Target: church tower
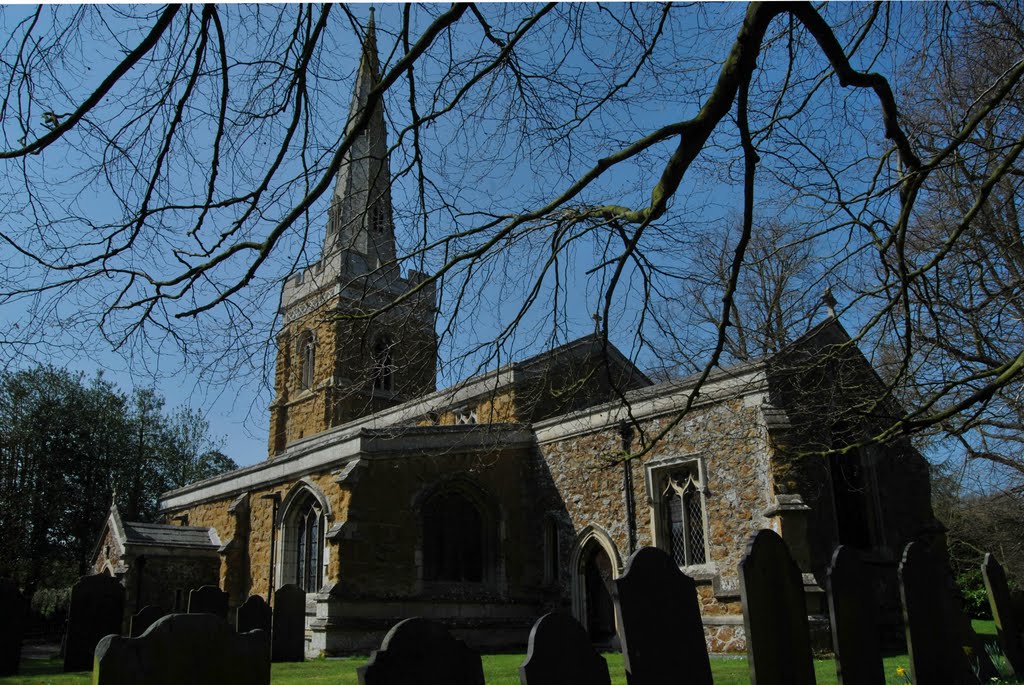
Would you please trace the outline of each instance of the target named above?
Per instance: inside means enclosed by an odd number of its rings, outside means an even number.
[[[282,329],[279,334],[275,374],[275,397],[270,407],[270,458],[283,452],[289,444],[435,390],[437,343],[434,327],[437,294],[433,284],[422,285],[428,276],[413,270],[403,279],[396,255],[386,124],[381,105],[370,111],[368,124],[342,159],[328,213],[328,223],[320,260],[285,281],[281,298]],[[372,8],[346,126],[349,134],[367,110],[369,93],[379,82],[379,65]],[[419,286],[414,296],[394,305],[395,301]]]

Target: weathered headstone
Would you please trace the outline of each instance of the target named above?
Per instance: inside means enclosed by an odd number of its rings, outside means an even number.
[[[93,685],[251,685],[270,685],[269,637],[263,630],[237,634],[224,619],[208,613],[191,614],[172,614],[159,619],[143,636],[136,638],[109,636],[100,641],[96,651]]]
[[[167,614],[160,607],[147,605],[138,612],[132,615],[130,620],[129,635],[132,638],[141,636],[151,625]]]
[[[519,669],[521,685],[564,685],[569,682],[578,685],[610,685],[609,669],[605,660],[593,647],[586,630],[572,617],[557,611],[543,615],[534,625],[529,636],[527,657]]]
[[[712,676],[695,582],[680,571],[670,556],[659,548],[645,547],[634,553],[627,563],[625,573],[614,581],[614,600],[621,620],[620,636],[628,682],[632,685],[653,685],[677,680],[681,671],[685,670],[687,683],[698,685],[712,685]]]
[[[912,681],[917,685],[951,685],[977,683],[957,634],[955,613],[952,608],[950,591],[940,564],[936,562],[923,543],[913,542],[905,547],[898,571]]]
[[[885,676],[878,636],[879,632],[875,619],[875,603],[871,592],[870,575],[858,552],[846,545],[841,545],[834,551],[827,575],[826,585],[831,623],[832,639],[839,685],[885,685]]]
[[[214,614],[224,620],[227,618],[229,594],[212,585],[206,585],[189,592],[188,606],[187,613],[191,614],[204,613]]]
[[[14,675],[18,673],[21,653],[21,647],[28,607],[28,603],[14,582],[5,579],[0,581],[0,676]]]
[[[981,568],[993,617],[1001,647],[1006,658],[1016,675],[1024,675],[1024,648],[1022,644],[1021,627],[1017,622],[1004,570],[991,553],[986,553]]]
[[[252,595],[236,610],[236,631],[241,633],[259,629],[265,631],[270,636],[272,625],[272,609],[260,595]]]
[[[386,635],[379,650],[375,650],[366,664],[357,670],[360,685],[483,685],[484,680],[481,660],[479,654],[454,637],[440,624],[423,618],[415,617],[398,622]]]
[[[274,592],[273,605],[272,655],[273,662],[290,662],[303,661],[305,652],[305,633],[306,593],[296,585],[290,584],[279,588]]]
[[[815,683],[805,596],[801,572],[793,560],[783,539],[772,530],[760,530],[752,539],[739,565],[739,581],[749,664],[752,685],[811,685]]]
[[[72,588],[65,638],[63,671],[77,671],[90,670],[93,665],[93,654],[99,640],[107,635],[119,635],[122,630],[124,590],[118,580],[105,574],[82,577]]]

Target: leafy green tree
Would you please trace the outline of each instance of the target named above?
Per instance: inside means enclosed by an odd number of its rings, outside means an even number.
[[[166,415],[163,399],[150,390],[137,391],[129,397],[100,375],[90,377],[49,366],[0,374],[0,515],[5,523],[0,528],[0,542],[8,552],[0,563],[0,575],[12,576],[30,592],[36,587],[65,585],[86,571],[98,535],[114,495],[127,519],[155,520],[158,493],[234,468],[236,464],[217,450],[218,444],[210,439],[208,423],[197,413],[186,408]]]

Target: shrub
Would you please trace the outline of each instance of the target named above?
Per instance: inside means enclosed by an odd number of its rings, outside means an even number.
[[[990,608],[982,574],[980,569],[962,571],[956,578],[956,583],[964,601],[964,611],[972,618],[980,618],[984,619],[991,618]]]
[[[48,619],[61,612],[66,613],[70,602],[71,587],[63,587],[61,588],[43,588],[38,590],[33,594],[31,602],[31,609],[36,613],[43,617]]]

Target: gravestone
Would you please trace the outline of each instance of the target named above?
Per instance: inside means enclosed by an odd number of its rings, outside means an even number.
[[[859,553],[845,544],[835,548],[827,574],[826,585],[834,653],[836,657],[837,681],[839,685],[885,685],[885,675],[879,641],[879,632],[875,617],[875,603],[871,589],[871,576]]]
[[[981,568],[1000,644],[1007,661],[1018,676],[1024,675],[1024,647],[1022,643],[1021,627],[1014,612],[1010,593],[1003,568],[991,553],[986,553]]]
[[[205,585],[196,590],[191,590],[189,593],[187,613],[191,614],[204,613],[214,614],[224,620],[227,619],[229,593],[222,591],[219,587],[211,585]]]
[[[151,605],[147,605],[137,613],[133,614],[130,620],[129,637],[138,637],[144,633],[151,625],[166,614],[161,608]]]
[[[226,621],[210,613],[173,614],[162,617],[141,637],[127,638],[112,635],[104,638],[97,647],[92,685],[270,685],[269,637],[263,630],[238,635]]]
[[[63,671],[83,671],[92,669],[94,651],[99,640],[107,635],[119,635],[122,630],[124,590],[118,580],[106,574],[98,574],[81,578],[72,588],[65,637]]]
[[[773,531],[765,529],[760,531],[752,538],[739,565],[739,582],[751,680],[751,685],[813,685],[815,681],[809,634],[809,628],[802,576],[783,539]]]
[[[479,654],[454,637],[441,624],[419,617],[415,617],[398,622],[386,635],[379,650],[373,652],[367,664],[357,669],[359,685],[478,685],[484,685],[482,665]]]
[[[712,676],[695,582],[680,571],[670,556],[662,550],[646,546],[634,553],[627,563],[625,573],[614,581],[614,599],[621,623],[619,632],[628,682],[632,685],[653,685],[677,680],[681,671],[685,671],[687,684],[712,685]]]
[[[952,604],[951,590],[948,586],[941,564],[934,559],[922,542],[912,542],[905,547],[898,570],[901,598],[903,603],[904,621],[907,637],[907,648],[913,682],[917,685],[954,685],[978,682],[971,669],[956,630],[957,620]]]
[[[1018,626],[1024,626],[1024,590],[1016,589],[1011,591],[1010,596],[1012,612]]]
[[[274,662],[300,662],[304,660],[305,646],[306,593],[296,585],[290,584],[277,589],[274,593],[273,604],[272,658]]]
[[[20,592],[16,584],[11,580],[0,580],[0,676],[14,675],[18,673],[21,653],[21,647],[28,610],[28,602]]]
[[[535,623],[530,633],[526,658],[519,669],[521,685],[564,685],[569,682],[578,685],[611,685],[607,662],[592,646],[586,630],[573,618],[563,613],[553,612],[544,615]]]
[[[242,633],[258,629],[266,631],[267,635],[271,635],[272,621],[272,611],[270,607],[262,597],[257,595],[252,595],[237,609],[235,626],[238,633]]]

